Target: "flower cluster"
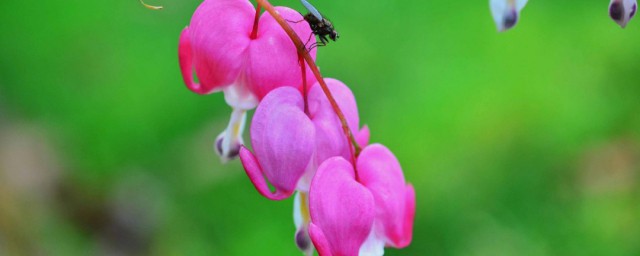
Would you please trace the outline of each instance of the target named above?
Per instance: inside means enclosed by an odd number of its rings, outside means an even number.
[[[179,60],[185,84],[195,93],[202,94],[222,91],[228,104],[233,110],[229,124],[215,142],[215,149],[225,161],[239,156],[249,178],[261,195],[272,200],[282,200],[295,195],[294,204],[295,242],[306,255],[312,255],[315,248],[320,255],[382,255],[385,247],[403,248],[411,243],[415,208],[415,193],[413,187],[406,182],[400,165],[393,153],[381,144],[369,144],[369,127],[361,127],[355,98],[351,90],[339,80],[323,78],[314,63],[316,50],[308,50],[301,40],[310,38],[308,44],[316,43],[310,26],[299,13],[286,7],[273,7],[265,0],[259,0],[257,9],[247,0],[205,0],[195,11],[190,24],[180,35]],[[251,150],[244,146],[242,136],[247,112],[257,106],[250,127]],[[193,69],[199,81],[194,83]],[[260,16],[260,8],[267,10]]]
[[[525,6],[528,0],[490,0],[490,6],[491,12],[499,32],[502,32],[512,28],[516,25],[519,19],[520,13]],[[612,19],[623,28],[625,28],[628,22],[634,17],[637,10],[637,0],[611,0],[609,7],[609,14]]]

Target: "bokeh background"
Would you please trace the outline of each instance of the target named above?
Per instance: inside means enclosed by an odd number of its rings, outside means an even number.
[[[319,50],[318,61],[325,76],[338,78],[350,85],[358,100],[362,122],[372,128],[372,141],[386,144],[401,161],[407,180],[415,185],[418,200],[413,243],[404,250],[387,249],[387,255],[640,255],[640,20],[632,20],[627,29],[620,29],[607,15],[608,1],[569,1],[531,0],[515,30],[497,34],[486,1],[352,1],[314,1],[315,5],[333,21],[341,36],[339,41]],[[226,125],[230,112],[220,93],[201,97],[187,90],[180,76],[177,59],[177,38],[201,0],[147,1],[166,6],[161,12],[145,9],[136,1],[4,1],[0,1],[0,230],[0,255],[300,255],[293,242],[292,199],[274,203],[258,195],[237,160],[223,166],[212,149],[213,140]],[[272,1],[276,5],[286,5],[304,11],[297,0]]]

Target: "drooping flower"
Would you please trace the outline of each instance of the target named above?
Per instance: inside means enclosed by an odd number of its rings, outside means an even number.
[[[391,151],[379,144],[374,144],[366,147],[357,159],[356,172],[351,164],[342,158],[337,157],[331,158],[322,163],[312,182],[309,197],[309,208],[311,219],[309,226],[310,236],[320,255],[352,255],[371,256],[384,254],[384,246],[402,248],[411,244],[415,211],[415,193],[413,187],[406,183],[399,163]],[[371,227],[364,236],[359,232],[366,223],[354,221],[351,216],[367,216],[360,212],[360,208],[366,208],[356,204],[354,208],[344,208],[344,203],[339,199],[335,199],[334,190],[339,190],[342,196],[350,196],[346,200],[366,203],[373,196],[374,206],[371,210],[374,217]],[[356,235],[353,241],[341,242],[346,236],[352,233]],[[359,191],[360,186],[366,188],[366,193]],[[346,187],[353,187],[353,193]],[[344,225],[339,228],[331,225]],[[367,239],[361,240],[362,235]],[[355,183],[361,186],[351,185]],[[324,177],[334,175],[330,178]]]
[[[242,146],[240,152],[240,157],[247,174],[260,194],[272,200],[279,200],[289,197],[296,189],[305,192],[309,191],[309,184],[319,164],[329,157],[342,156],[351,160],[349,144],[342,130],[340,122],[319,85],[315,84],[310,90],[308,96],[308,113],[304,113],[304,103],[302,93],[290,87],[284,87],[273,90],[261,102],[257,109],[251,124],[251,137],[254,154]],[[336,99],[358,141],[366,143],[368,139],[368,131],[366,127],[358,132],[359,119],[355,99],[347,86],[335,79],[325,79],[329,89]],[[270,191],[265,177],[275,188],[275,194]]]
[[[302,96],[296,89],[289,87],[283,87],[274,90],[266,96],[257,109],[251,125],[251,139],[255,156],[245,147],[240,148],[240,158],[248,176],[260,194],[272,200],[281,200],[287,198],[294,192],[300,178],[304,173],[314,153],[315,137],[315,129],[311,121],[304,112],[304,104]],[[275,189],[275,193],[271,192],[269,187],[265,180],[265,176]]]
[[[180,37],[179,48],[179,62],[184,81],[188,88],[197,94],[207,94],[223,90],[227,104],[234,108],[228,128],[216,139],[216,150],[225,160],[234,157],[237,153],[242,142],[242,132],[247,110],[254,108],[260,100],[270,91],[281,86],[291,86],[300,89],[302,84],[302,73],[298,61],[297,51],[290,39],[269,13],[263,13],[255,27],[256,10],[248,0],[206,0],[197,8],[188,27],[184,29]],[[307,22],[291,23],[290,25],[301,38],[309,38],[312,32]],[[279,14],[286,19],[295,21],[303,20],[302,16],[294,10],[284,7],[277,7]],[[310,84],[315,81],[309,69],[306,78]],[[194,81],[194,69],[200,83]],[[309,53],[315,60],[315,49]]]
[[[635,16],[637,9],[637,0],[611,0],[609,7],[609,14],[611,18],[623,28],[625,28],[630,20]]]
[[[373,195],[366,187],[356,181],[353,165],[342,157],[333,157],[326,160],[320,165],[312,182],[309,197],[309,208],[311,216],[311,222],[309,226],[309,234],[318,253],[323,256],[356,256],[372,229],[375,215],[375,207]]]
[[[415,193],[413,188],[410,184],[406,184],[402,170],[398,161],[391,151],[382,145],[378,144],[374,144],[365,148],[360,155],[357,161],[358,179],[373,195],[375,202],[375,221],[369,237],[361,249],[361,255],[382,255],[385,245],[390,247],[401,248],[405,247],[410,244],[412,237],[413,225],[415,210]]]
[[[490,6],[491,12],[499,32],[503,32],[512,28],[516,25],[519,19],[520,14],[521,10],[526,6],[527,0],[490,0]]]

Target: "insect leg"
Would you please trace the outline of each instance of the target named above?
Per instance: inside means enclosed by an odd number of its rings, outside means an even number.
[[[320,37],[320,42],[317,42],[311,45],[308,49],[308,51],[310,51],[314,49],[315,48],[325,46],[327,45],[327,42]]]
[[[307,40],[304,45],[306,46],[310,41],[311,39],[315,34],[313,32],[311,33],[310,34]]]
[[[287,22],[296,24],[302,22],[306,20],[303,19],[298,21],[294,21],[286,19],[284,20],[287,21]]]

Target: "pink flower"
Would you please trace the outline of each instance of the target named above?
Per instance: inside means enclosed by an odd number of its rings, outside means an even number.
[[[305,192],[309,190],[309,184],[319,164],[326,159],[333,156],[342,156],[350,160],[350,153],[349,144],[341,128],[340,122],[319,85],[315,84],[309,92],[308,97],[309,113],[305,115],[303,98],[300,92],[290,87],[286,87],[275,89],[262,100],[256,111],[251,126],[251,138],[255,155],[243,147],[240,151],[240,157],[247,173],[259,193],[272,200],[280,200],[288,197],[297,189]],[[347,86],[335,79],[325,79],[328,86],[344,113],[351,128],[357,128],[359,121],[355,99]],[[356,132],[356,136],[360,142],[368,142],[368,130],[365,126],[361,132]],[[275,187],[276,191],[272,194],[263,176]]]
[[[611,18],[623,28],[625,28],[629,21],[635,16],[637,9],[637,0],[611,0],[609,7],[609,14]]]
[[[291,86],[301,89],[302,77],[296,48],[284,31],[269,13],[263,14],[259,20],[255,37],[251,36],[254,29],[255,9],[248,0],[206,0],[197,8],[191,20],[190,26],[184,29],[180,37],[179,50],[179,62],[184,81],[188,88],[197,94],[206,94],[218,91],[224,91],[226,101],[234,110],[229,126],[219,137],[216,143],[216,149],[224,159],[231,158],[242,143],[242,130],[247,111],[255,107],[260,99],[273,89],[283,86]],[[306,22],[290,24],[301,38],[309,38],[312,31]],[[279,12],[285,19],[297,21],[303,19],[299,13],[286,7],[276,7]],[[306,79],[310,83],[315,81],[309,68]],[[194,82],[193,73],[194,68],[200,83]],[[310,54],[315,59],[315,49]],[[314,37],[311,43],[316,42]]]
[[[353,165],[341,157],[332,157],[321,164],[312,182],[309,197],[309,207],[312,221],[309,225],[309,234],[320,256],[340,255],[345,256],[358,255],[361,247],[371,231],[375,214],[374,198],[368,189],[356,181]]]
[[[374,144],[365,148],[360,155],[357,162],[357,168],[360,182],[372,193],[375,201],[375,219],[373,228],[367,242],[369,246],[368,250],[378,251],[382,250],[385,245],[397,248],[403,248],[410,244],[412,237],[413,225],[415,210],[415,193],[413,188],[410,184],[406,184],[402,170],[398,161],[391,151],[382,145],[378,144]]]
[[[247,174],[260,194],[272,200],[279,200],[289,197],[294,191],[300,178],[303,174],[314,152],[315,136],[315,129],[310,119],[305,115],[303,98],[296,89],[289,87],[283,87],[274,90],[266,96],[257,109],[251,125],[251,138],[255,157],[247,148],[241,147],[240,158]],[[263,176],[272,183],[276,191],[272,194]]]
[[[358,181],[352,165],[342,158],[336,157],[328,159],[321,165],[312,181],[309,198],[309,208],[311,216],[309,227],[310,236],[320,255],[383,255],[385,246],[403,248],[410,244],[412,237],[413,223],[415,211],[415,193],[412,186],[406,184],[399,163],[393,154],[384,146],[376,144],[364,148],[357,161]],[[373,208],[369,208],[371,198],[373,198]],[[369,225],[369,215],[373,215],[373,219]],[[364,227],[371,227],[363,232]]]

